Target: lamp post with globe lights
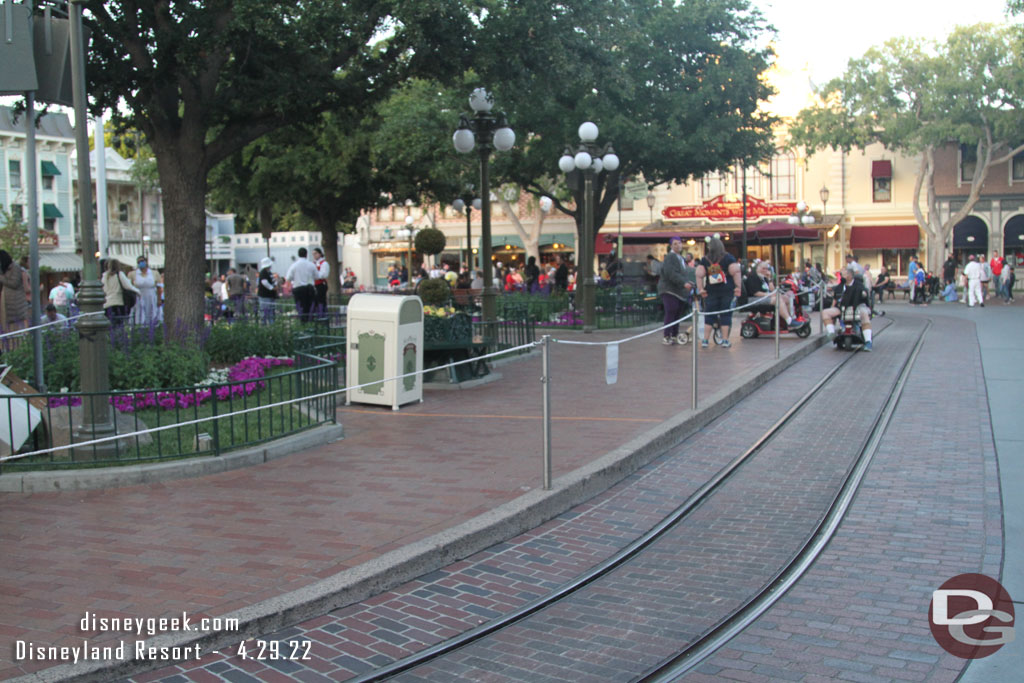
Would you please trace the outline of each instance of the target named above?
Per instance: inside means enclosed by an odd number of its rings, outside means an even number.
[[[515,133],[508,125],[504,114],[490,112],[493,108],[493,96],[483,88],[477,88],[470,94],[469,103],[474,112],[472,117],[461,115],[459,126],[453,135],[453,143],[458,153],[470,153],[475,147],[478,151],[480,167],[481,227],[481,262],[483,273],[484,287],[482,295],[483,321],[493,321],[496,317],[496,292],[494,288],[491,255],[491,229],[489,161],[492,150],[509,151],[515,143]]]
[[[466,251],[465,262],[469,271],[471,276],[474,268],[474,260],[472,255],[471,232],[471,212],[474,210],[480,211],[482,207],[482,200],[479,198],[473,198],[471,193],[468,192],[462,197],[455,199],[452,205],[456,212],[463,213],[466,217]]]
[[[593,271],[595,254],[594,213],[594,177],[604,171],[615,173],[621,163],[610,142],[601,147],[596,142],[599,132],[595,123],[585,122],[578,127],[580,142],[575,156],[568,146],[559,161],[559,168],[566,174],[571,188],[578,191],[581,176],[583,183],[582,189],[584,216],[578,262],[577,287],[580,291],[581,306],[583,314],[583,328],[586,333],[595,330],[595,286]]]

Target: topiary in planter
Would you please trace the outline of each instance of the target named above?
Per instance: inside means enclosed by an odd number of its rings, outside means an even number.
[[[415,237],[415,249],[419,254],[428,255],[434,255],[443,251],[446,244],[445,236],[443,232],[435,228],[426,228],[419,231]]]
[[[425,305],[440,306],[446,304],[451,296],[451,290],[446,281],[442,277],[422,280],[418,285],[417,292]]]

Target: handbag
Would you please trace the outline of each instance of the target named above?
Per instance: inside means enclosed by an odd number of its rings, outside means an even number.
[[[117,277],[119,285],[121,289],[123,298],[123,303],[126,312],[130,311],[136,303],[137,297],[135,293],[129,290],[124,287],[121,279],[124,275],[118,271]]]

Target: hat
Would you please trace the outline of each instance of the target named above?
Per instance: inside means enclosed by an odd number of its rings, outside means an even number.
[[[271,266],[273,264],[273,260],[269,257],[265,257],[261,259],[259,266],[261,270]]]

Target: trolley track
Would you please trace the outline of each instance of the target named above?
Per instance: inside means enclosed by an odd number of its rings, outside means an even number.
[[[412,670],[521,622],[577,593],[630,562],[677,527],[735,476],[737,472],[768,444],[810,404],[826,390],[836,375],[851,362],[856,354],[850,354],[823,377],[741,455],[733,459],[656,526],[614,555],[556,591],[521,608],[453,638],[437,644],[408,657],[354,679],[361,682],[383,680]],[[730,613],[689,646],[648,671],[643,680],[672,680],[696,664],[755,619],[809,567],[837,526],[856,489],[870,459],[865,453],[876,445],[891,414],[886,405],[894,408],[896,401],[890,399],[878,412],[853,464],[846,470],[841,487],[811,537],[783,570],[774,575],[755,596]],[[898,397],[928,328],[924,326],[910,352],[903,360],[900,376],[890,390],[890,397]],[[775,598],[765,603],[766,596]]]

